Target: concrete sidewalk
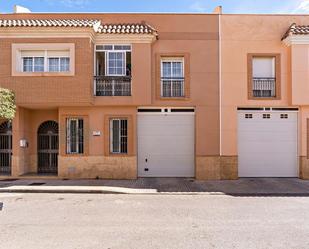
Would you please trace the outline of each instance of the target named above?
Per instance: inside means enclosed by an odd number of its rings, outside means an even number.
[[[188,194],[192,195],[197,194],[217,195],[222,194],[241,196],[309,196],[309,182],[295,178],[243,178],[238,180],[228,181],[197,181],[193,179],[183,178],[140,178],[136,180],[60,180],[18,179],[8,179],[0,180],[0,192],[31,193],[90,193],[123,194]]]

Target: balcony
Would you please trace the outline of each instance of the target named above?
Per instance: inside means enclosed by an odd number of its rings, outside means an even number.
[[[94,77],[95,85],[95,90],[96,96],[131,96],[131,76],[96,76]]]
[[[276,95],[276,78],[253,78],[253,83],[252,87],[253,93],[253,97],[268,98],[275,97]]]
[[[161,79],[161,96],[164,97],[184,97],[184,78],[168,78],[164,77],[162,78]]]

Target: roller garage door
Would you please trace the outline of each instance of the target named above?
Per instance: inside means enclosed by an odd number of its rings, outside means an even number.
[[[195,118],[193,109],[156,108],[158,109],[139,109],[138,114],[138,175],[141,177],[194,177],[194,164],[195,160],[194,153],[194,122]]]
[[[268,107],[266,111],[264,108],[260,111],[256,110],[238,110],[238,153],[239,177],[298,177],[297,142],[297,111],[292,111],[288,109],[278,108],[269,109]]]

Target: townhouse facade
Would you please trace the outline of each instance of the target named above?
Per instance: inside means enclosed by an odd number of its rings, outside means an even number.
[[[1,16],[0,25],[1,68],[0,78],[1,86],[14,91],[18,108],[15,119],[11,122],[4,121],[1,126],[2,142],[1,168],[3,173],[13,177],[53,175],[62,178],[96,178],[133,179],[139,177],[202,177],[204,157],[219,156],[219,26],[218,15],[134,14],[11,14]]]
[[[215,179],[236,179],[240,177],[292,177],[309,178],[308,147],[307,143],[309,110],[307,100],[309,29],[307,25],[309,16],[283,15],[227,15],[219,13],[207,14],[32,14],[4,14],[0,16],[0,87],[11,89],[16,94],[17,114],[12,121],[0,120],[0,177],[34,177],[132,179],[139,177],[193,177],[200,180]]]
[[[308,15],[221,15],[221,136],[221,155],[226,156],[233,156],[239,162],[234,165],[234,177],[299,177],[303,179],[308,179],[308,100],[307,94],[308,84]]]

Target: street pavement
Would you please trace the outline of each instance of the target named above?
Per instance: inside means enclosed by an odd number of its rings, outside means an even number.
[[[113,249],[164,248],[174,249],[191,248],[195,249],[218,248],[242,248],[247,249],[256,248],[275,249],[279,248],[296,249],[309,249],[309,197],[295,197],[289,196],[281,197],[269,196],[265,197],[221,195],[132,195],[73,194],[11,193],[0,193],[0,249],[59,249]]]
[[[303,180],[296,178],[241,178],[237,180],[198,181],[190,178],[139,178],[135,180],[72,180],[50,179],[4,179],[0,180],[0,192],[31,192],[54,193],[112,193],[135,194],[223,194],[227,194],[235,196],[240,195],[250,195],[255,196],[259,195],[278,196],[309,196],[309,181]]]

